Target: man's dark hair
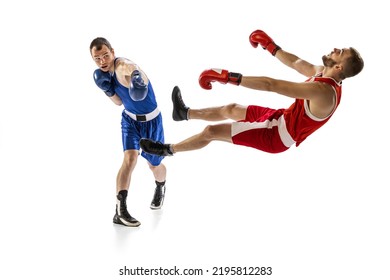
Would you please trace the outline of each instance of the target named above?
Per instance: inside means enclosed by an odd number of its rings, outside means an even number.
[[[352,77],[356,75],[361,72],[364,66],[364,62],[361,56],[358,51],[354,48],[351,47],[350,49],[351,53],[350,57],[347,58],[345,68],[343,72],[345,72],[343,74],[344,78]]]
[[[101,50],[104,45],[108,47],[110,51],[111,49],[112,51],[112,47],[109,41],[106,39],[102,37],[97,37],[91,42],[90,47],[90,53],[95,46],[97,51]]]

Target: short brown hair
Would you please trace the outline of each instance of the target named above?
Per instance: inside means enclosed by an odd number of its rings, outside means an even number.
[[[345,68],[343,72],[344,76],[343,78],[353,77],[354,76],[361,72],[364,66],[364,62],[361,56],[358,51],[354,48],[350,47],[351,54],[346,60]]]
[[[97,50],[101,50],[104,45],[108,47],[110,51],[111,49],[112,51],[112,47],[109,41],[106,39],[102,37],[98,37],[93,40],[92,41],[90,45],[90,53],[95,46]]]

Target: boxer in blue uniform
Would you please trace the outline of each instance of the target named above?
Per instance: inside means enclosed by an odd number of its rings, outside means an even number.
[[[127,208],[126,201],[132,173],[136,165],[140,149],[139,142],[141,138],[151,138],[157,141],[164,142],[164,134],[162,116],[158,108],[153,88],[151,83],[146,75],[138,65],[128,59],[120,57],[116,57],[114,50],[108,40],[101,37],[97,37],[90,43],[90,53],[98,68],[94,71],[93,76],[96,85],[118,106],[124,105],[121,122],[124,157],[122,165],[118,173],[116,183],[116,195],[117,199],[116,210],[113,220],[114,223],[126,226],[135,227],[139,226],[140,222],[129,214]],[[164,157],[146,153],[142,151],[140,155],[146,159],[154,177],[156,185],[153,198],[150,207],[153,209],[160,209],[163,204],[165,193],[166,167],[161,163]]]

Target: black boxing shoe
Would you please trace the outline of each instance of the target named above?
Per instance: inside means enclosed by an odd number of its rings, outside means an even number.
[[[140,222],[129,214],[126,203],[127,195],[127,190],[123,190],[118,193],[117,198],[117,202],[116,211],[113,219],[113,223],[130,227],[136,227],[140,226]]]
[[[121,211],[118,215],[118,213],[117,209],[113,219],[113,223],[130,227],[136,227],[140,226],[140,222],[133,217],[125,210]]]
[[[147,153],[162,156],[173,156],[173,153],[171,149],[170,144],[164,144],[160,142],[151,140],[151,139],[142,138],[139,143],[142,150]]]
[[[172,92],[173,112],[172,114],[173,120],[177,121],[188,120],[188,111],[190,108],[186,106],[182,98],[181,93],[181,92],[178,86],[175,86]]]
[[[152,210],[156,210],[160,209],[163,205],[164,200],[165,196],[166,187],[164,182],[161,183],[156,181],[156,186],[154,194],[150,207]]]

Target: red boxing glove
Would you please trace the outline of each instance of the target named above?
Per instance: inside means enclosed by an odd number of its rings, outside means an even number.
[[[278,45],[276,45],[272,38],[269,37],[264,31],[260,30],[255,30],[257,31],[252,32],[249,37],[249,40],[251,44],[256,49],[259,43],[263,47],[261,48],[268,50],[274,57],[276,53],[276,52],[281,49]]]
[[[217,69],[210,69],[202,72],[199,77],[199,82],[200,86],[204,89],[209,90],[212,88],[211,82],[213,82],[217,81],[223,84],[230,83],[238,86],[241,82],[242,76],[242,74],[238,73],[228,72],[227,70]]]

